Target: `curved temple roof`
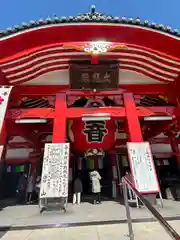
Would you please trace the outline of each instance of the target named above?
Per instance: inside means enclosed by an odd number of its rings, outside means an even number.
[[[169,27],[153,23],[149,24],[148,21],[141,22],[139,18],[134,19],[122,17],[123,18],[108,16],[96,12],[93,6],[91,12],[78,15],[74,17],[65,17],[35,21],[15,27],[4,32],[0,32],[0,78],[6,78],[9,84],[37,84],[57,84],[57,78],[62,80],[58,85],[68,85],[69,79],[68,72],[69,60],[76,59],[87,59],[87,55],[82,49],[78,50],[74,47],[67,49],[62,46],[67,45],[89,44],[95,41],[103,40],[113,44],[125,44],[127,48],[117,49],[114,51],[109,51],[101,55],[106,58],[116,59],[120,61],[121,84],[144,83],[142,75],[147,77],[147,84],[152,83],[164,83],[173,82],[178,76],[180,72],[180,45],[179,40],[180,34],[178,30],[173,30]],[[41,79],[41,76],[55,72],[51,76],[51,83],[48,80],[50,77]]]

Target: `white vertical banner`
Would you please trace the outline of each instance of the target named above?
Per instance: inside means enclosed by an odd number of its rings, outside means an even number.
[[[13,87],[14,86],[1,86],[0,89],[0,134],[2,129],[2,128],[6,112],[9,99],[10,94]]]
[[[57,144],[54,143],[50,144],[45,144],[44,157],[43,162],[43,166],[41,179],[40,198],[53,198],[68,197],[68,193],[69,163],[69,143],[61,143]]]
[[[152,157],[151,150],[149,142],[129,142],[127,144],[129,159],[132,175],[133,181],[137,190],[142,193],[151,193],[160,192],[159,184],[157,178],[156,172],[153,159]]]

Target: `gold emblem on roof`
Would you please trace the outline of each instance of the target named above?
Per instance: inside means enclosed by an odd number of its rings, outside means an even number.
[[[123,49],[128,47],[127,46],[123,44],[118,43],[114,43],[105,41],[92,41],[94,42],[80,43],[73,43],[66,45],[65,43],[63,46],[64,48],[77,50],[78,51],[82,51],[90,55],[95,56],[93,55],[98,55],[105,54],[105,53],[119,49]]]

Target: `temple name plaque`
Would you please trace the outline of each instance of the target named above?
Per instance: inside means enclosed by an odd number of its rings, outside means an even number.
[[[71,64],[69,74],[70,72],[70,81],[71,89],[97,89],[101,90],[108,89],[115,89],[119,87],[119,64],[100,64],[96,65],[86,64]]]
[[[51,143],[53,144],[45,144],[45,149],[44,153],[43,166],[41,179],[40,198],[53,198],[68,197],[68,186],[69,164],[69,143],[61,143],[57,144]]]
[[[132,179],[135,187],[139,192],[144,193],[156,193],[160,192],[159,184],[157,178],[156,172],[153,159],[152,157],[151,150],[149,142],[144,142],[140,143],[134,142],[128,142],[127,145],[129,159],[130,167],[131,167]]]

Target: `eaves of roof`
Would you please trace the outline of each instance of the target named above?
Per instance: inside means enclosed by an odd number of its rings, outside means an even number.
[[[57,17],[51,18],[41,19],[37,21],[31,21],[28,23],[22,23],[21,25],[17,25],[4,31],[0,31],[0,38],[1,38],[30,29],[37,28],[37,27],[60,24],[65,24],[80,23],[78,24],[85,23],[100,23],[105,24],[110,23],[119,25],[123,24],[124,26],[125,24],[130,25],[135,25],[156,30],[162,32],[167,33],[171,35],[178,36],[180,37],[180,33],[178,29],[174,29],[174,30],[169,26],[165,26],[162,24],[150,23],[146,20],[142,22],[139,18],[133,19],[134,18],[118,17],[114,17],[109,15],[105,15],[101,13],[96,12],[92,10],[91,12],[83,14],[78,14],[77,16],[61,17]]]

